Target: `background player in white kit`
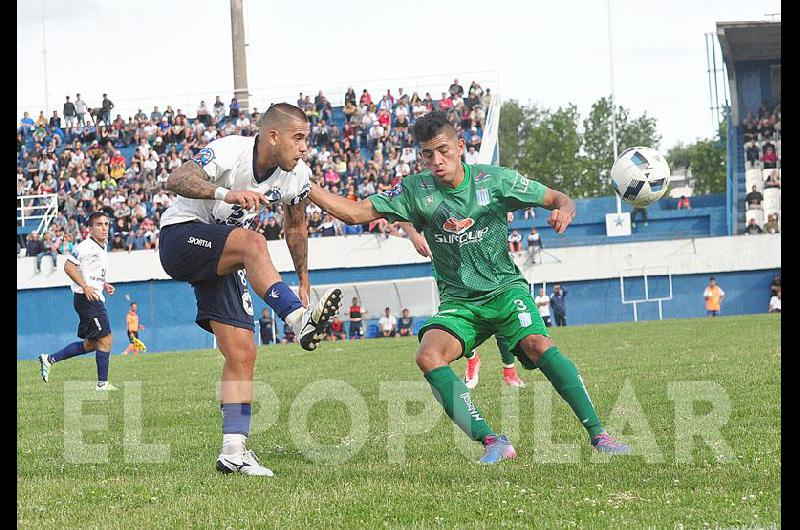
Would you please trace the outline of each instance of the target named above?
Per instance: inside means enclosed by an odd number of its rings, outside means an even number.
[[[249,475],[272,476],[272,471],[259,464],[252,452],[244,447],[249,434],[253,388],[253,372],[256,355],[253,304],[247,286],[248,277],[255,291],[294,331],[303,349],[314,350],[322,338],[328,321],[338,312],[341,302],[341,290],[328,290],[319,302],[309,309],[310,285],[307,266],[307,238],[305,204],[310,188],[311,171],[301,159],[307,151],[308,121],[302,109],[285,103],[270,106],[261,119],[259,134],[255,137],[228,136],[212,142],[170,175],[166,187],[180,196],[161,218],[160,257],[163,268],[174,279],[188,282],[193,286],[197,302],[197,324],[215,335],[221,352],[225,358],[221,384],[223,447],[216,464],[217,470],[226,473],[238,472]],[[249,228],[263,206],[280,201],[284,205],[286,241],[299,278],[300,298],[284,283],[271,261],[265,237]]]
[[[539,295],[534,298],[534,302],[535,302],[538,308],[541,317],[546,327],[551,327],[550,301],[550,297],[546,293],[544,288],[540,288]]]
[[[96,351],[97,379],[96,390],[118,390],[108,380],[109,359],[113,341],[113,336],[104,302],[103,289],[110,295],[114,294],[115,288],[105,281],[108,265],[107,246],[109,227],[109,219],[104,212],[92,212],[87,220],[91,236],[75,246],[64,265],[64,270],[72,281],[73,305],[80,319],[77,335],[83,340],[71,343],[52,355],[43,354],[39,357],[42,377],[45,382],[49,382],[49,373],[53,364],[88,352]]]

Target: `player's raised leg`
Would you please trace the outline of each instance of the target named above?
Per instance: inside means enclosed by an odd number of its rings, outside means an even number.
[[[217,265],[217,274],[222,276],[243,268],[247,271],[250,282],[255,290],[275,312],[278,316],[290,325],[295,331],[302,347],[307,350],[313,350],[322,338],[328,321],[338,312],[341,304],[341,291],[337,289],[329,289],[316,304],[308,309],[304,308],[299,298],[282,280],[269,255],[266,241],[263,236],[253,231],[237,228],[232,231],[225,242],[224,249]]]
[[[469,438],[484,444],[485,452],[479,463],[490,464],[516,457],[516,452],[506,437],[497,435],[489,425],[472,399],[467,387],[454,373],[449,364],[461,356],[463,351],[463,346],[452,334],[440,328],[428,328],[421,331],[423,335],[417,355],[416,362],[431,386],[434,396],[444,409],[447,414]]]
[[[216,338],[218,346],[225,359],[223,367],[221,387],[222,432],[223,436],[222,449],[216,463],[217,470],[225,474],[234,473],[255,476],[273,476],[273,472],[260,464],[252,451],[247,450],[245,443],[250,433],[251,408],[253,396],[254,367],[257,350],[252,331],[212,320],[210,324]]]
[[[53,364],[67,359],[93,351],[90,347],[94,341],[80,340],[67,345],[57,352],[50,354],[43,354],[39,355],[41,375],[44,382],[49,382],[49,375]]]

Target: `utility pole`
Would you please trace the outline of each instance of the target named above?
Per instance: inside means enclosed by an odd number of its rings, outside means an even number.
[[[613,160],[616,161],[618,154],[618,149],[616,125],[616,110],[614,94],[613,52],[612,41],[611,10],[611,1],[609,0],[607,2],[608,30],[608,41],[609,63],[609,67],[611,91],[611,124],[612,134]],[[621,213],[621,198],[616,194],[616,202],[617,214]]]
[[[240,110],[244,111],[249,113],[249,94],[248,90],[244,27],[243,10],[243,0],[230,0],[231,12],[232,44],[234,79],[234,94],[240,106]]]

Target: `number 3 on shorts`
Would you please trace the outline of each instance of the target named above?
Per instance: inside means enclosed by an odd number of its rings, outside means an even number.
[[[532,325],[532,320],[530,312],[528,312],[526,307],[524,301],[520,299],[515,299],[514,302],[516,305],[516,309],[518,312],[518,316],[520,327],[524,328]]]

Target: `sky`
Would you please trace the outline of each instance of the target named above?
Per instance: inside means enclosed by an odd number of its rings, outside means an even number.
[[[314,94],[320,89],[336,104],[351,83],[358,94],[366,87],[374,97],[390,89],[430,91],[436,99],[456,76],[466,89],[474,78],[503,98],[553,108],[574,103],[585,118],[592,103],[611,92],[607,1],[600,0],[562,1],[393,1],[307,0],[303,2],[244,0],[248,77],[252,105],[263,111],[271,101],[296,101],[298,91]],[[90,106],[97,106],[106,92],[125,119],[142,107],[148,114],[154,106],[180,108],[192,117],[201,98],[211,105],[218,94],[227,105],[234,91],[229,0],[166,1],[162,0],[17,0],[17,120],[27,110],[35,120],[40,110],[61,110],[65,95],[80,93]],[[713,135],[704,33],[715,32],[717,21],[771,20],[766,14],[780,13],[780,0],[669,0],[610,0],[615,101],[638,116],[644,113],[656,119],[663,152],[679,142],[687,143]],[[718,87],[721,105],[724,100],[721,72]],[[717,66],[721,69],[721,57],[717,43]]]

